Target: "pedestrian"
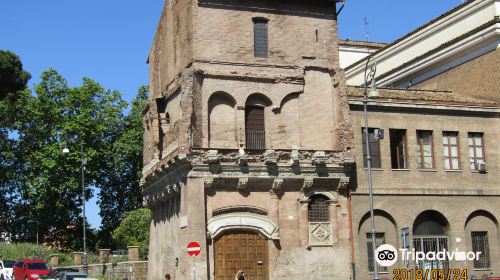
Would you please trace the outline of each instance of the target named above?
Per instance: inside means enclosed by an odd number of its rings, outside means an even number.
[[[244,272],[240,270],[240,272],[239,270],[235,277],[235,280],[244,280],[246,279],[244,275]]]
[[[171,278],[170,274],[167,273],[165,276],[165,280],[171,280]]]

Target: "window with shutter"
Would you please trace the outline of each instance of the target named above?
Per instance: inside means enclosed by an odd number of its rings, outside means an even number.
[[[380,140],[375,138],[375,133],[374,135],[375,128],[368,128],[370,152],[371,156],[371,166],[374,168],[381,168],[380,143]],[[365,139],[364,128],[362,130],[362,139],[363,153],[363,157],[364,167],[367,167],[366,156],[367,152],[366,151],[366,143]]]
[[[418,152],[417,162],[418,168],[423,169],[430,169],[434,168],[433,147],[432,135],[432,131],[417,130],[417,154]]]
[[[444,161],[444,165],[446,170],[459,170],[460,168],[459,146],[458,137],[458,132],[443,132],[443,145]]]
[[[469,155],[470,161],[470,166],[471,170],[478,170],[479,168],[479,163],[484,162],[484,152],[483,137],[483,133],[472,132],[468,134]]]
[[[265,131],[264,112],[264,108],[256,106],[247,106],[246,111],[245,125],[246,137],[246,149],[265,149]]]
[[[390,135],[391,162],[392,169],[404,169],[408,168],[407,160],[406,139],[406,130],[402,129],[390,129],[389,133]]]
[[[255,18],[253,19],[254,27],[254,48],[255,56],[258,57],[268,57],[268,20],[264,18]]]

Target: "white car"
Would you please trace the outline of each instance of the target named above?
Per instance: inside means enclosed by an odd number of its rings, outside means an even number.
[[[7,260],[1,261],[0,259],[0,280],[12,280],[13,266],[15,262],[16,261]]]

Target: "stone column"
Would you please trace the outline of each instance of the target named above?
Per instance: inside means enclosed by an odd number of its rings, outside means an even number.
[[[74,265],[77,266],[81,266],[83,263],[83,254],[85,253],[81,252],[73,252],[74,256]]]
[[[139,261],[139,246],[128,246],[128,261]]]
[[[104,264],[109,262],[110,250],[111,249],[99,249],[99,263]]]
[[[59,255],[55,254],[50,256],[49,263],[51,267],[58,267],[59,265]]]

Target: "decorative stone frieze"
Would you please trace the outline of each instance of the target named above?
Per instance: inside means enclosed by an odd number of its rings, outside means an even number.
[[[327,161],[328,161],[328,157],[324,151],[316,151],[313,155],[313,165],[320,166],[326,165]]]
[[[235,187],[239,192],[247,193],[251,191],[253,184],[268,184],[270,191],[275,194],[283,194],[283,186],[293,186],[304,191],[313,188],[323,187],[333,190],[340,190],[349,187],[349,174],[348,170],[349,164],[344,164],[341,153],[336,151],[313,153],[296,149],[284,151],[268,150],[261,154],[253,153],[248,154],[242,150],[215,150],[193,151],[189,154],[179,154],[168,161],[156,165],[155,171],[141,179],[143,190],[143,204],[147,207],[153,207],[163,201],[167,201],[173,197],[178,196],[186,181],[187,177],[196,178],[203,178],[205,189],[209,190],[206,195],[215,193],[219,182],[224,182],[226,187],[228,183],[235,182]]]
[[[174,164],[164,168],[161,172],[157,172],[151,176],[150,176],[145,179],[147,183],[143,189],[143,205],[146,207],[153,207],[158,204],[169,200],[173,197],[178,196],[185,183],[188,174],[192,166],[189,163],[185,158],[183,159],[177,158],[177,160]]]
[[[298,166],[299,165],[300,157],[299,150],[295,148],[293,148],[290,157],[290,164]]]
[[[238,181],[237,189],[239,190],[243,190],[247,189],[248,183],[248,178],[246,177],[240,177]]]
[[[350,181],[350,178],[348,177],[342,177],[344,178],[340,178],[338,189],[342,190],[347,189]]]
[[[208,177],[204,179],[204,184],[205,188],[209,189],[213,187],[214,179],[213,177]]]
[[[238,165],[242,166],[246,166],[247,164],[247,156],[244,150],[242,149],[240,149],[239,152],[239,156],[237,161],[238,163]]]
[[[265,164],[268,165],[275,164],[277,163],[277,159],[276,152],[273,150],[267,150],[264,152]]]
[[[314,180],[313,178],[309,177],[305,177],[303,183],[302,190],[306,190],[312,187]]]
[[[216,150],[209,150],[207,153],[207,162],[210,164],[214,164],[219,163],[219,158],[218,151]]]
[[[244,150],[247,164],[266,164],[266,155],[271,161],[275,156],[277,164],[290,165],[291,159],[298,165],[313,165],[313,157],[314,151],[293,149],[289,150],[267,150],[270,152],[268,153],[260,151]],[[227,164],[231,163],[238,164],[238,160],[242,155],[241,150],[234,149],[228,150],[211,150],[195,149],[190,151],[189,157],[193,165],[198,164]],[[333,166],[343,166],[345,161],[343,157],[344,153],[343,151],[324,151],[326,158],[326,165]]]
[[[273,190],[281,190],[283,186],[283,179],[279,178],[275,178],[273,182],[272,187]]]

